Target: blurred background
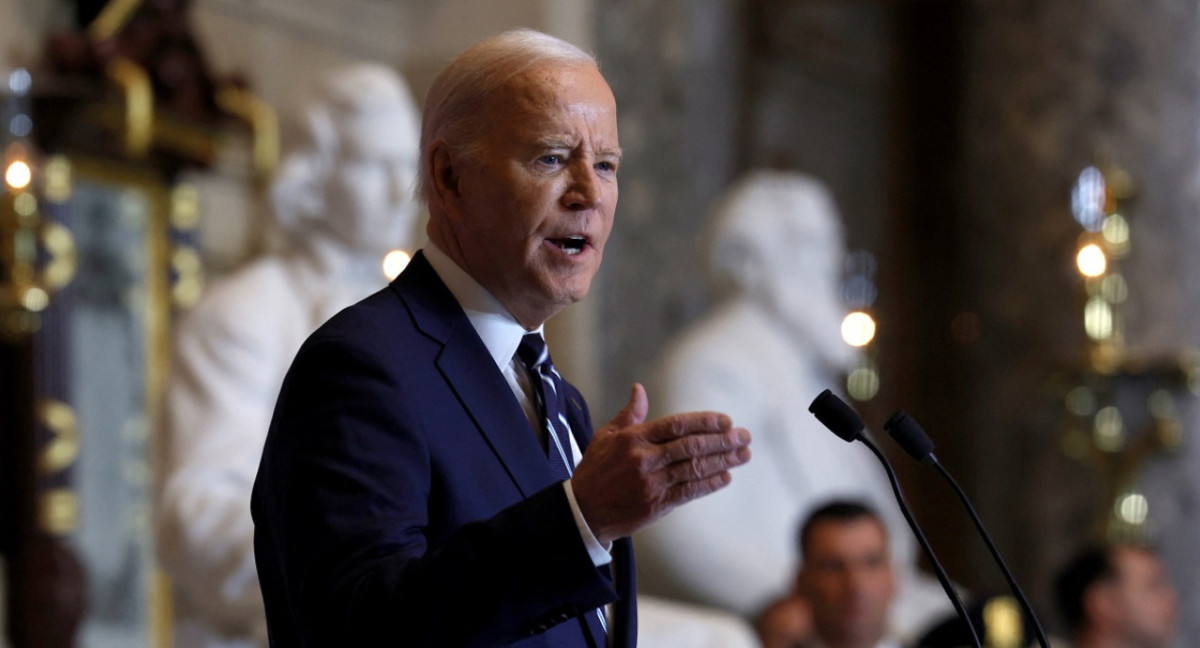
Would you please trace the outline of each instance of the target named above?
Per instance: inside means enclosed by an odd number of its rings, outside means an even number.
[[[0,129],[6,183],[0,209],[0,462],[5,636],[0,645],[169,646],[170,595],[154,555],[152,493],[172,326],[215,280],[253,256],[280,144],[279,120],[298,85],[339,64],[368,60],[390,64],[405,77],[419,103],[436,72],[466,45],[510,27],[534,27],[593,50],[616,94],[624,156],[617,224],[591,297],[555,320],[556,357],[604,421],[626,401],[629,383],[646,378],[665,343],[715,303],[704,282],[700,232],[719,195],[745,171],[767,168],[801,171],[828,185],[843,221],[848,249],[846,309],[870,316],[875,336],[858,339],[860,363],[839,386],[874,429],[901,407],[924,424],[1033,600],[1053,624],[1049,584],[1055,568],[1087,538],[1134,538],[1158,545],[1181,595],[1180,646],[1200,642],[1200,456],[1196,397],[1200,389],[1200,4],[1197,0],[701,0],[666,2],[632,0],[0,0]],[[976,592],[1001,592],[1005,584],[944,483],[897,452],[894,457],[909,500],[953,578]]]

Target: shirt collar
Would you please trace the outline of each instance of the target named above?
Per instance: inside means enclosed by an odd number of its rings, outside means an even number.
[[[524,334],[531,332],[542,334],[542,325],[533,331],[526,331],[496,297],[489,292],[431,241],[427,240],[423,247],[426,259],[460,305],[499,368],[511,363]]]

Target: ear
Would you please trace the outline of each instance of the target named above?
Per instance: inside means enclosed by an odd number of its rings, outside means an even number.
[[[430,197],[431,207],[435,206],[439,211],[456,216],[461,213],[460,203],[462,199],[460,170],[456,164],[456,160],[445,141],[439,139],[431,145],[426,163],[431,186]]]

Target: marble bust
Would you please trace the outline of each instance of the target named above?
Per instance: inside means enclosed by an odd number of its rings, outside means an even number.
[[[640,588],[647,593],[716,606],[750,617],[788,589],[797,566],[796,527],[810,511],[833,497],[852,497],[870,502],[886,519],[901,583],[898,600],[905,609],[892,610],[897,631],[913,633],[931,617],[950,609],[936,583],[915,576],[915,543],[892,497],[885,474],[865,447],[850,445],[823,428],[806,410],[815,396],[827,387],[837,391],[856,354],[839,336],[844,311],[839,295],[844,249],[842,226],[830,193],[820,182],[799,173],[756,170],[734,184],[717,204],[708,226],[709,260],[713,283],[720,297],[714,308],[672,341],[657,362],[649,387],[658,415],[701,409],[723,411],[754,434],[754,460],[737,473],[729,487],[677,510],[636,535]]]
[[[160,559],[175,584],[177,646],[267,646],[264,611],[253,558],[249,500],[260,454],[282,378],[300,344],[317,326],[341,309],[386,285],[381,263],[385,253],[394,248],[412,249],[416,206],[411,196],[417,169],[418,111],[403,80],[387,67],[371,64],[355,64],[326,71],[298,106],[295,132],[271,190],[273,236],[267,252],[215,284],[176,329],[172,370],[167,388],[165,448],[156,521]]]

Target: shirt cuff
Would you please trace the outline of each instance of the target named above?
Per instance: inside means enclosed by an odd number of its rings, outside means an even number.
[[[601,544],[595,537],[582,514],[575,498],[570,479],[562,483],[577,526],[583,541],[594,566],[598,567],[612,563],[611,551],[611,544],[607,547]]]

